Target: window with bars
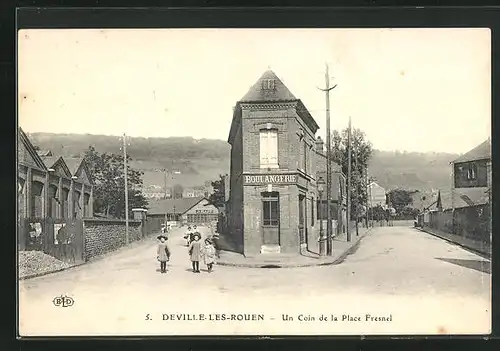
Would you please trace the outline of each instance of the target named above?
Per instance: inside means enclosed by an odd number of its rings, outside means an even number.
[[[275,129],[260,130],[260,162],[261,168],[278,168],[278,131]]]
[[[267,192],[263,194],[263,226],[279,226],[279,194],[276,192]]]

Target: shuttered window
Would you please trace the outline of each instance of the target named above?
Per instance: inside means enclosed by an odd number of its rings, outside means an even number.
[[[277,130],[260,130],[260,162],[261,168],[278,168],[278,135]]]

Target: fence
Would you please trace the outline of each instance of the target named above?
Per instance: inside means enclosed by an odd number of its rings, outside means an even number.
[[[62,261],[72,263],[82,263],[84,260],[84,248],[83,221],[79,219],[24,218],[20,219],[18,244],[19,250],[33,250],[42,251]]]
[[[425,228],[426,227],[455,235],[458,237],[465,238],[475,241],[484,243],[488,245],[491,243],[491,224],[490,205],[479,205],[451,210],[430,212],[428,218],[422,214],[418,217],[418,225]]]
[[[59,219],[34,217],[32,218],[20,218],[18,232],[18,250],[23,251],[41,251],[62,261],[70,263],[82,263],[92,258],[115,250],[127,244],[125,220],[116,219]],[[128,241],[132,242],[140,240],[152,234],[159,233],[161,226],[161,220],[150,218],[144,221],[136,220],[129,220],[129,226]]]

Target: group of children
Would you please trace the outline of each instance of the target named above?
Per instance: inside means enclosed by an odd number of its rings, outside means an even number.
[[[200,260],[203,259],[210,274],[213,270],[213,265],[215,264],[216,252],[213,240],[210,238],[205,238],[203,246],[201,242],[201,235],[199,232],[195,232],[191,235],[188,251],[192,265],[192,273],[200,273],[199,264]],[[160,263],[160,269],[161,273],[166,273],[166,266],[170,258],[171,251],[167,243],[168,237],[163,233],[158,236],[159,242],[157,252],[157,258]]]

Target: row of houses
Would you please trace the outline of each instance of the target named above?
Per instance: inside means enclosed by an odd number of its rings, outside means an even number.
[[[50,151],[37,150],[32,144],[24,131],[19,127],[18,134],[18,218],[82,218],[93,217],[94,183],[88,166],[83,158],[65,158],[53,155]]]
[[[142,191],[145,197],[149,199],[157,199],[155,200],[164,199],[169,199],[173,198],[172,189],[168,188],[165,191],[164,187],[157,185],[151,185],[146,187],[143,187]],[[194,187],[184,188],[182,192],[182,198],[193,198],[208,197],[211,191],[211,187],[203,186],[196,186]]]

